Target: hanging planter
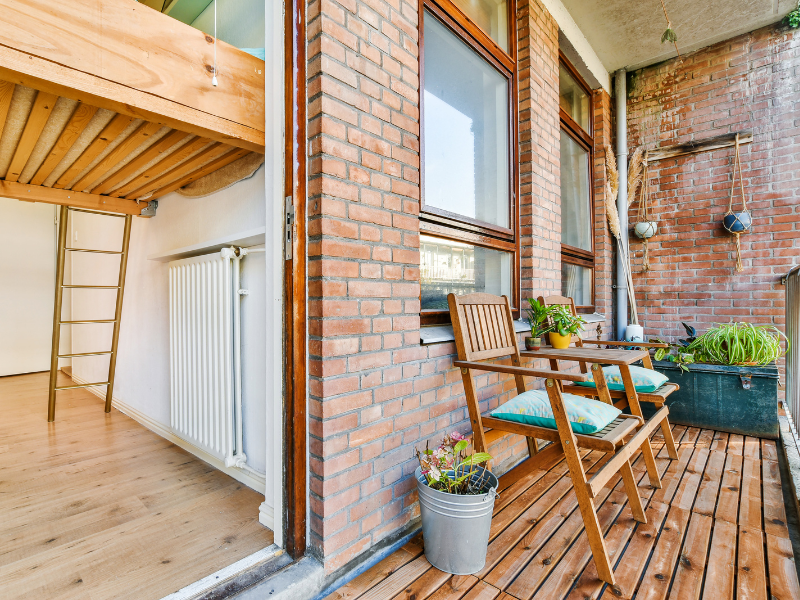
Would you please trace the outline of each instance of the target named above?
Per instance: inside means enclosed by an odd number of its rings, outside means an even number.
[[[654,221],[646,221],[644,222],[639,222],[634,225],[634,232],[638,238],[646,240],[652,237],[657,233],[658,229],[658,223]]]
[[[735,236],[737,259],[735,268],[736,272],[742,272],[744,267],[741,258],[740,235],[749,231],[752,226],[752,217],[746,206],[746,199],[744,191],[742,170],[741,168],[739,135],[737,132],[735,140],[735,151],[733,175],[731,192],[728,209],[723,218],[723,227],[730,233]],[[736,187],[735,183],[736,181],[737,169],[739,174],[741,201],[742,199],[742,211],[738,212],[733,212],[733,200]]]
[[[649,209],[649,192],[648,159],[647,152],[645,152],[643,163],[641,179],[641,193],[637,217],[637,221],[634,226],[634,233],[638,238],[643,240],[643,271],[648,272],[650,268],[648,246],[648,239],[652,238],[658,231],[658,222],[650,220]]]

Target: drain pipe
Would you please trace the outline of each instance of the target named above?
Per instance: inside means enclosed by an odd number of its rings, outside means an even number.
[[[628,227],[627,150],[627,106],[626,73],[625,69],[619,69],[615,75],[616,107],[616,154],[619,182],[617,205],[619,215],[621,242],[623,248],[629,253],[628,238]],[[615,309],[617,340],[624,340],[628,323],[628,289],[624,256],[617,249],[616,256],[616,302]]]

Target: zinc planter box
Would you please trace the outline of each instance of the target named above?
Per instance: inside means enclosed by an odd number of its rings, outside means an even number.
[[[778,387],[779,377],[777,368],[774,364],[763,367],[745,367],[703,364],[691,364],[688,373],[681,370],[675,363],[664,361],[653,361],[655,370],[664,374],[673,382],[680,385],[680,389],[669,396],[667,403],[670,423],[681,424],[758,437],[777,439],[779,435],[778,406]],[[643,408],[649,405],[644,403]]]

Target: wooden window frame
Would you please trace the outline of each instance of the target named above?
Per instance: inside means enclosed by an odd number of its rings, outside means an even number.
[[[508,20],[509,52],[504,51],[498,44],[450,0],[423,0],[419,5],[420,40],[419,45],[420,99],[420,234],[456,241],[512,254],[512,287],[510,300],[514,310],[514,317],[519,319],[520,293],[520,246],[518,201],[519,195],[518,108],[518,96],[517,43],[515,32],[516,0],[508,0]],[[505,228],[459,215],[434,207],[425,205],[424,192],[425,173],[424,160],[424,15],[426,9],[457,37],[483,58],[508,80],[509,104],[509,205],[510,227]],[[449,311],[426,310],[421,312],[421,325],[450,324]]]
[[[594,175],[593,171],[594,163],[594,123],[592,90],[563,53],[559,50],[559,65],[563,67],[587,95],[589,99],[589,115],[588,131],[584,130],[559,104],[559,110],[561,130],[566,134],[588,153],[589,210],[592,247],[590,251],[561,243],[561,259],[563,263],[589,268],[592,272],[591,295],[592,305],[575,305],[578,311],[584,313],[590,313],[595,311],[596,301],[596,259],[595,220]],[[562,220],[562,229],[564,224]]]

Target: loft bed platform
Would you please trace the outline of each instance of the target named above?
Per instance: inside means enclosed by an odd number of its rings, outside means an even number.
[[[0,0],[3,18],[0,22],[0,175],[0,196],[136,215],[152,201],[254,152],[263,154],[265,141],[265,61],[217,40],[217,87],[211,85],[214,72],[214,38],[133,0],[76,0],[55,3],[50,0]]]

